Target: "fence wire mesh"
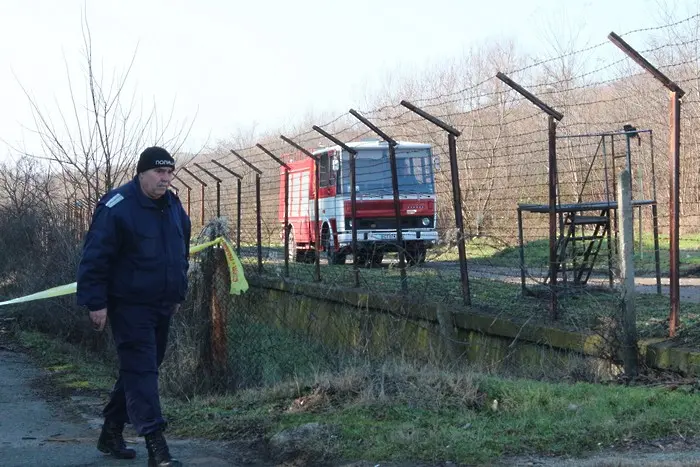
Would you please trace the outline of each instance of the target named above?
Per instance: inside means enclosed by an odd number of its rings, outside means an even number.
[[[446,132],[387,97],[374,109],[359,112],[394,140],[430,144],[434,161],[415,159],[417,166],[396,165],[401,195],[435,191],[434,225],[438,240],[416,262],[415,251],[402,250],[408,258],[404,282],[397,252],[371,250],[358,254],[359,271],[355,272],[353,254],[328,255],[328,241],[333,232],[347,227],[324,222],[334,216],[326,202],[319,207],[321,251],[307,255],[289,254],[289,266],[285,265],[284,197],[280,164],[258,147],[226,148],[194,159],[222,180],[218,207],[212,181],[205,189],[185,173],[178,174],[192,188],[188,202],[193,221],[201,226],[219,212],[228,219],[247,274],[361,288],[368,291],[398,293],[412,299],[461,305],[464,297],[457,246],[459,241]],[[525,261],[520,259],[518,205],[548,205],[548,128],[545,114],[475,61],[466,75],[447,70],[440,77],[415,88],[405,98],[462,133],[457,140],[457,158],[472,304],[494,307],[511,306],[502,298],[517,295],[522,267],[529,282],[545,285],[549,271],[547,213],[522,210],[522,238]],[[556,127],[558,205],[616,202],[616,177],[628,160],[633,179],[633,199],[645,202],[635,208],[637,273],[654,277],[658,252],[662,276],[668,271],[669,193],[669,136],[668,97],[662,86],[606,41],[591,47],[510,69],[507,74],[566,117]],[[690,237],[700,229],[700,190],[693,167],[700,152],[698,133],[700,66],[697,60],[698,14],[678,22],[622,35],[632,43],[643,39],[649,46],[640,52],[687,90],[683,104],[681,180],[681,230]],[[358,159],[358,204],[367,187],[385,193],[386,208],[391,211],[391,171],[382,160]],[[348,114],[319,127],[348,144],[380,139],[370,128]],[[611,237],[602,239],[591,275],[603,284],[616,263],[615,210],[609,212]],[[304,156],[276,136],[261,138],[261,144],[283,162]],[[334,145],[317,131],[307,130],[290,137],[294,142],[310,151]],[[342,170],[338,180],[322,165],[320,189],[335,186],[346,195],[350,191],[349,170]],[[559,214],[559,237],[565,236],[565,214]],[[563,268],[576,268],[573,257],[562,261]],[[392,228],[396,221],[387,214],[385,228]],[[229,171],[241,175],[239,198],[236,178]],[[313,188],[314,179],[307,179],[303,189]],[[290,242],[299,241],[300,232],[293,232]],[[623,132],[626,124],[639,132]],[[581,236],[599,236],[583,229]],[[504,287],[496,294],[494,280]],[[658,243],[654,239],[655,223],[658,227]],[[298,214],[290,204],[290,217]],[[313,215],[313,201],[307,209]]]

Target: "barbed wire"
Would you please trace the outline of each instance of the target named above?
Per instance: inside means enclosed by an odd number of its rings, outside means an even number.
[[[607,145],[605,159],[611,162],[613,145],[618,158],[626,152],[624,135],[601,136],[596,133],[620,131],[625,123],[651,129],[658,135],[653,145],[648,137],[630,145],[633,162],[643,169],[645,190],[654,175],[657,186],[659,225],[668,225],[668,166],[663,159],[667,153],[668,112],[665,91],[644,72],[628,66],[629,58],[610,57],[564,77],[544,72],[549,63],[576,55],[583,57],[610,43],[604,42],[512,69],[506,74],[522,79],[529,91],[565,115],[556,126],[556,136],[579,135],[582,139],[556,139],[560,202],[575,201],[580,194],[586,201],[606,199],[612,191],[615,173],[624,162],[620,159],[605,167],[601,151],[595,154],[603,137]],[[457,164],[461,179],[462,210],[467,229],[476,236],[485,235],[502,245],[518,245],[517,206],[522,202],[547,204],[549,176],[547,115],[494,76],[472,82],[456,81],[450,90],[433,86],[407,100],[463,132],[457,140]],[[256,207],[260,211],[262,264],[266,274],[282,276],[283,172],[278,164],[255,145],[240,149],[232,148],[263,170],[261,177],[232,154],[220,154],[213,158],[242,175],[241,254],[247,272],[258,274],[258,240]],[[453,190],[445,132],[398,103],[385,104],[392,96],[382,96],[381,105],[358,112],[398,141],[406,139],[430,143],[440,166],[432,166],[438,251],[454,251],[449,235],[454,231]],[[697,58],[692,52],[700,40],[696,37],[680,37],[642,49],[641,53],[663,57],[657,68],[674,75],[674,81],[688,87],[683,104],[683,161],[694,165],[700,156],[700,148],[693,135],[700,131]],[[206,217],[214,215],[217,200],[221,211],[235,221],[239,199],[236,180],[206,158],[201,164],[226,180],[218,200],[212,183],[202,194],[195,181],[189,201],[195,224],[200,222],[202,205]],[[348,143],[380,138],[346,112],[318,126]],[[394,261],[381,267],[364,269],[359,278],[360,287],[379,290],[381,281],[396,285],[397,270]],[[684,222],[697,223],[700,213],[700,188],[686,185],[683,198]],[[312,129],[296,130],[289,137],[304,148],[316,150],[334,144]],[[528,214],[523,230],[534,242],[547,236],[548,216]],[[327,267],[321,270],[324,282],[354,285],[350,268]],[[260,138],[260,143],[279,157],[297,152],[275,134]],[[390,175],[386,167],[377,164],[364,167],[367,181],[389,187]],[[314,265],[294,261],[290,276],[302,280],[316,280]],[[695,15],[666,25],[629,31],[621,36],[666,30],[700,18]],[[307,181],[293,185],[297,191],[311,190],[311,173]],[[344,168],[337,187],[349,181]],[[649,161],[652,151],[657,158],[653,170]],[[416,274],[408,278],[416,283],[424,279]],[[534,73],[538,67],[543,72],[539,80]],[[259,182],[260,206],[255,201]],[[420,186],[415,179],[408,189]],[[457,278],[449,287],[460,287]],[[459,295],[458,291],[450,289],[446,294]],[[314,209],[310,197],[306,209]],[[644,216],[645,229],[650,217]]]

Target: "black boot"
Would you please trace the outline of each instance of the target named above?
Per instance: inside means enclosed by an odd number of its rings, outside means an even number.
[[[104,453],[109,454],[118,459],[133,459],[136,454],[135,450],[127,448],[123,436],[124,423],[117,423],[109,420],[105,420],[97,446],[98,450]]]
[[[183,465],[178,460],[171,457],[166,441],[161,430],[158,430],[145,436],[147,450],[149,455],[148,464],[149,467],[180,467]]]

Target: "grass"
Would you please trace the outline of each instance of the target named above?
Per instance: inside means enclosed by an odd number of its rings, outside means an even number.
[[[474,239],[467,243],[467,259],[474,264],[480,264],[499,267],[519,267],[520,261],[520,250],[518,244],[511,245],[488,236]],[[700,234],[683,235],[679,242],[681,275],[696,272],[700,267]],[[655,273],[654,243],[652,234],[646,232],[642,237],[642,246],[640,250],[635,241],[635,268],[638,273],[651,275]],[[546,268],[549,261],[549,243],[547,239],[540,239],[527,242],[524,251],[526,266],[530,268]],[[669,236],[659,234],[659,264],[662,275],[667,275],[670,267],[669,256]],[[446,249],[442,247],[434,251],[431,260],[440,262],[458,261],[458,254],[455,248]],[[595,270],[603,273],[607,273],[607,240],[603,240],[597,266]]]
[[[555,325],[570,329],[588,331],[606,327],[610,317],[619,315],[621,305],[618,293],[605,287],[585,287],[561,294],[559,300],[559,320],[553,323],[549,314],[549,296],[546,288],[542,286],[528,287],[534,294],[522,297],[519,280],[512,283],[495,280],[470,277],[470,292],[473,309],[484,313],[551,325]],[[407,292],[401,292],[401,276],[398,268],[360,269],[360,287],[364,290],[386,293],[399,293],[412,302],[448,304],[454,310],[467,310],[463,303],[459,270],[452,268],[447,269],[431,268],[410,268],[407,274]],[[664,337],[668,335],[669,298],[665,295],[647,294],[637,294],[635,300],[638,330],[641,337]],[[700,303],[683,302],[681,308],[682,321],[678,341],[683,344],[697,346],[700,340],[693,340],[694,335],[700,337]],[[321,273],[322,285],[353,287],[354,279],[351,266],[322,266]],[[290,277],[303,281],[314,282],[315,266],[310,264],[290,263]],[[275,263],[274,268],[266,265],[263,274],[282,277],[282,268]],[[256,265],[248,265],[247,274],[252,275],[257,272]]]
[[[281,329],[264,324],[239,318],[234,326],[229,327],[228,342],[232,343],[229,347],[229,362],[231,370],[236,376],[237,381],[250,385],[269,386],[276,384],[292,375],[302,375],[312,373],[320,369],[332,368],[337,358],[337,352],[330,352],[321,344],[307,338],[301,342],[297,332],[291,329]]]
[[[39,360],[44,368],[50,372],[52,381],[62,388],[71,389],[78,389],[99,392],[110,391],[116,377],[116,369],[108,367],[105,362],[83,348],[65,342],[57,338],[33,331],[20,331],[16,333],[17,339],[22,346],[31,350],[31,354]]]
[[[430,366],[418,367],[406,364],[384,364],[348,367],[334,374],[320,373],[303,379],[295,378],[261,389],[244,390],[224,396],[191,398],[190,402],[165,398],[163,402],[172,434],[228,440],[268,439],[281,430],[312,422],[332,427],[333,435],[321,439],[309,449],[319,449],[315,454],[326,458],[358,460],[488,463],[502,456],[520,455],[575,456],[606,448],[672,436],[687,438],[696,436],[700,430],[700,407],[697,403],[697,386],[632,387],[540,382],[522,379],[509,379],[475,373],[464,368],[454,371],[442,371]],[[71,389],[71,382],[83,381],[90,387],[105,390],[104,380],[110,372],[103,363],[82,351],[44,335],[22,332],[19,337],[45,367],[65,372],[66,377],[60,383]]]
[[[619,315],[620,305],[616,292],[605,288],[587,287],[559,296],[560,318],[556,323],[550,319],[548,293],[544,287],[529,287],[536,292],[533,296],[522,297],[518,279],[519,249],[488,237],[472,239],[467,246],[468,266],[487,266],[506,267],[515,271],[510,274],[515,280],[508,282],[480,278],[476,267],[469,277],[471,303],[482,312],[555,325],[577,330],[593,330],[606,325],[610,318]],[[395,263],[385,267],[360,270],[360,289],[384,293],[399,293],[413,301],[444,303],[456,309],[464,308],[459,270],[456,266],[440,267],[440,263],[458,260],[456,248],[446,250],[438,248],[430,251],[428,260],[433,267],[407,268],[407,291],[402,291],[399,269]],[[667,337],[668,331],[669,298],[665,295],[638,294],[635,298],[638,328],[641,337]],[[696,347],[700,344],[700,304],[684,301],[681,305],[681,327],[675,341],[680,345]],[[680,268],[682,277],[696,275],[700,269],[700,234],[684,235],[680,242],[681,258]],[[528,243],[525,250],[526,264],[536,279],[543,279],[536,274],[545,275],[549,253],[547,240],[537,240]],[[351,265],[339,266],[327,266],[322,259],[321,270],[321,283],[354,288],[355,282]],[[642,238],[643,247],[635,253],[635,270],[638,275],[654,275],[653,236],[646,234]],[[291,262],[289,277],[310,283],[315,281],[315,265]],[[661,276],[667,276],[669,268],[668,235],[659,235]],[[263,274],[280,277],[284,276],[284,265],[281,261],[264,262]],[[243,257],[247,274],[257,274],[257,259],[252,257]],[[606,253],[598,261],[594,274],[607,277]],[[601,251],[606,252],[605,243]]]

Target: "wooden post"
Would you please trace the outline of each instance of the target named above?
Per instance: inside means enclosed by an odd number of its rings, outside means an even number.
[[[618,193],[618,211],[620,232],[619,239],[620,264],[622,311],[621,321],[623,334],[622,339],[622,356],[626,378],[635,378],[638,374],[638,358],[635,302],[634,233],[633,213],[631,183],[631,177],[629,169],[625,169],[619,174]]]

